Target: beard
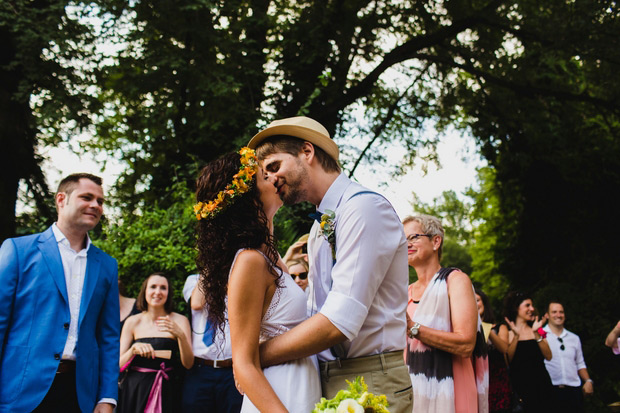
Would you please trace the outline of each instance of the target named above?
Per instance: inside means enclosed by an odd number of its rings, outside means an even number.
[[[296,170],[288,177],[286,177],[286,184],[288,189],[285,193],[281,194],[282,201],[287,205],[291,205],[306,201],[306,190],[303,188],[308,184],[309,180],[308,174],[299,160],[298,161]]]

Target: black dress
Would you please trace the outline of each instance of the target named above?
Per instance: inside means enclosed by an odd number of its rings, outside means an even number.
[[[526,412],[548,412],[553,410],[550,404],[553,387],[544,363],[544,357],[536,340],[532,339],[518,342],[514,356],[510,364],[510,376],[513,387],[517,394],[522,398]]]
[[[489,339],[488,362],[489,360],[489,410],[491,413],[498,412],[506,412],[510,410],[511,406],[511,392],[510,381],[508,373],[508,369],[504,356],[492,343]],[[499,334],[499,324],[492,328],[495,334]]]
[[[173,368],[165,373],[170,379],[162,379],[162,412],[176,412],[181,411],[181,402],[182,381],[184,369],[181,363],[177,340],[171,338],[150,337],[137,339],[136,342],[150,343],[155,350],[172,350],[171,360],[159,358],[152,359],[136,356],[131,363],[129,370],[119,390],[118,413],[140,413],[144,412],[157,372],[140,372],[133,369],[135,367],[157,370],[161,370],[161,363],[164,363],[166,369]]]

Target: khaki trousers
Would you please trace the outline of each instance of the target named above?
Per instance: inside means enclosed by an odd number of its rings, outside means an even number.
[[[337,391],[348,388],[346,380],[352,381],[358,376],[362,376],[368,387],[368,391],[376,395],[385,394],[389,404],[388,410],[392,413],[411,413],[413,406],[413,397],[411,380],[406,366],[404,363],[403,350],[370,356],[326,362],[320,362],[322,393],[323,397],[330,399],[336,396]]]

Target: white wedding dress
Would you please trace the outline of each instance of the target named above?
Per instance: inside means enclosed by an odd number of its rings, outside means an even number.
[[[271,386],[288,411],[292,413],[310,413],[321,397],[321,388],[316,355],[282,364],[265,368],[263,372]],[[306,301],[305,293],[294,281],[289,274],[283,273],[278,280],[279,286],[276,290],[261,323],[260,338],[261,342],[277,336],[296,326],[307,318]],[[246,395],[243,400],[241,412],[246,413],[259,411]]]

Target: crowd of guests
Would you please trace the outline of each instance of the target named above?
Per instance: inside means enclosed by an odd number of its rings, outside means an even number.
[[[371,393],[385,394],[392,412],[538,412],[583,410],[583,395],[594,391],[583,356],[579,337],[564,328],[566,315],[561,301],[550,302],[541,318],[527,293],[511,292],[504,299],[503,316],[495,318],[488,297],[459,269],[440,265],[445,233],[439,218],[422,214],[400,220],[384,197],[348,180],[338,169],[338,148],[320,123],[303,116],[274,122],[250,141],[250,147],[213,161],[203,169],[197,183],[198,254],[197,273],[188,276],[182,293],[190,308],[187,316],[175,312],[169,275],[159,272],[146,276],[136,299],[129,297],[118,278],[116,261],[90,243],[88,233],[100,220],[105,202],[100,178],[89,174],[74,174],[62,179],[56,195],[57,221],[44,233],[5,240],[0,254],[0,354],[0,411],[29,412],[199,412],[310,411],[321,396],[330,398],[357,376],[365,376]],[[282,204],[309,201],[318,206],[312,231],[295,242],[281,258],[274,245],[273,218]],[[611,331],[604,343],[619,354],[620,322]],[[415,270],[418,279],[407,288],[407,264]]]
[[[444,233],[440,220],[434,216],[421,215],[404,218],[403,224],[409,247],[408,262],[416,271],[418,280],[409,286],[407,311],[408,335],[405,358],[414,388],[414,412],[513,412],[583,411],[584,395],[593,394],[593,383],[588,374],[578,336],[564,328],[565,316],[563,304],[558,301],[551,301],[543,318],[538,316],[531,297],[519,292],[511,292],[505,297],[502,320],[496,319],[488,297],[482,290],[473,287],[468,277],[457,269],[440,267]],[[217,360],[227,368],[233,364],[228,324],[222,335],[220,349],[215,351],[214,336],[209,329],[203,292],[197,286],[199,275],[189,275],[184,291],[185,298],[191,306],[193,346],[196,352],[211,347],[211,355],[195,355],[194,362],[182,363],[179,348],[187,345],[189,334],[185,317],[168,311],[153,311],[171,304],[170,296],[156,289],[158,284],[168,286],[165,275],[156,273],[145,280],[133,310],[144,310],[141,314],[131,317],[121,336],[121,365],[127,362],[129,355],[143,357],[148,371],[132,371],[136,385],[130,380],[123,383],[119,399],[119,411],[138,412],[147,404],[153,384],[158,378],[155,372],[171,370],[163,384],[160,380],[156,385],[162,388],[163,411],[197,411],[204,405],[217,406],[217,411],[240,411],[241,397],[234,384],[234,378],[230,369],[204,369],[209,360]],[[303,291],[308,292],[307,233],[288,248],[283,259],[291,277]],[[186,328],[184,338],[180,327],[162,329],[155,319],[174,314]],[[620,331],[620,321],[605,341],[617,353]],[[152,328],[136,335],[133,325],[142,317],[148,317]],[[121,314],[128,312],[135,300],[120,296]],[[195,375],[196,366],[203,366],[202,378]],[[155,352],[166,349],[173,355],[162,356]],[[187,376],[179,373],[183,367],[189,370]],[[186,382],[185,389],[179,386],[184,375]],[[205,346],[205,332],[210,341]],[[130,347],[130,337],[135,339]]]

